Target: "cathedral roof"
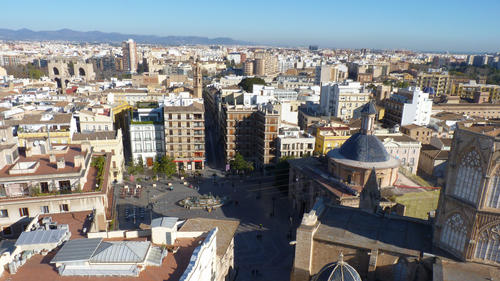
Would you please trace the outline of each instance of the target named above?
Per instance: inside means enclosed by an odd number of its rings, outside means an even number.
[[[376,136],[370,135],[365,135],[360,133],[356,133],[349,138],[341,147],[339,152],[346,158],[352,160],[363,162],[384,162],[390,160],[390,156],[382,143]],[[332,156],[329,152],[327,156]]]
[[[361,281],[360,277],[356,270],[350,265],[343,261],[343,257],[341,253],[339,261],[332,263],[328,264],[321,269],[314,279],[314,281]]]

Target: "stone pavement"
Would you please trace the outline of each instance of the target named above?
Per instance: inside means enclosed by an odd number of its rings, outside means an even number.
[[[120,229],[126,229],[137,228],[140,223],[150,224],[150,216],[153,218],[161,216],[174,216],[182,219],[196,217],[200,217],[220,219],[227,218],[235,218],[241,221],[235,237],[235,267],[237,271],[237,281],[253,280],[289,280],[294,254],[294,247],[289,245],[291,237],[287,237],[292,228],[290,221],[290,210],[287,197],[272,186],[273,176],[256,175],[243,180],[237,179],[230,179],[223,177],[221,172],[217,172],[216,184],[212,176],[215,170],[207,169],[199,183],[195,181],[194,186],[199,187],[199,191],[186,187],[178,180],[173,180],[174,191],[166,190],[167,181],[161,179],[157,184],[157,189],[152,189],[152,182],[141,183],[144,188],[140,198],[135,197],[122,199],[117,196],[117,207]],[[189,210],[177,205],[178,201],[190,196],[210,193],[214,195],[231,197],[233,202],[211,212],[204,210]],[[145,211],[143,217],[139,214],[134,221],[133,219],[125,220],[125,214],[127,207],[131,214],[135,209],[138,214],[143,207]],[[151,216],[148,209],[148,196],[153,208]],[[252,270],[258,270],[258,275],[252,274]],[[119,188],[116,188],[116,194],[119,194]],[[273,199],[274,197],[274,216],[273,214]],[[298,217],[294,222],[296,227]],[[125,183],[132,187],[132,183]]]

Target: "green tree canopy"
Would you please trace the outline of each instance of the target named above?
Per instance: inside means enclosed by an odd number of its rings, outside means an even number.
[[[250,162],[245,160],[243,156],[239,153],[236,153],[234,160],[233,159],[230,163],[231,170],[238,172],[242,172],[240,171],[246,172],[250,172],[254,170],[253,164]]]
[[[289,171],[290,165],[288,161],[288,160],[292,159],[296,159],[295,158],[294,156],[284,156],[286,157],[281,157],[275,167],[275,180],[274,185],[280,189],[281,190],[288,190],[289,176]]]
[[[175,175],[176,169],[176,165],[173,158],[169,157],[162,156],[157,158],[153,164],[153,173],[156,175],[162,175],[171,178],[174,173]]]
[[[251,78],[246,78],[242,79],[240,83],[237,85],[247,92],[253,92],[253,85],[256,84],[260,85],[264,85],[266,84],[264,80],[262,78],[256,77],[249,77]]]

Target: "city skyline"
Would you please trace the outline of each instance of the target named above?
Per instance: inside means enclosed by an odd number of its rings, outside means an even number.
[[[484,0],[475,2],[474,6],[447,1],[434,2],[422,1],[415,5],[393,1],[372,3],[368,1],[358,1],[354,4],[350,3],[324,3],[316,1],[306,3],[277,1],[269,2],[255,1],[251,4],[220,1],[208,3],[201,1],[193,1],[189,3],[155,3],[150,0],[137,5],[133,2],[124,1],[90,2],[83,6],[77,6],[79,13],[74,13],[75,6],[67,5],[54,1],[52,5],[31,1],[23,3],[23,7],[16,3],[8,2],[4,4],[5,10],[23,9],[23,14],[5,13],[0,20],[0,27],[9,29],[58,30],[66,28],[81,31],[96,31],[143,35],[170,36],[230,37],[236,40],[247,41],[260,45],[285,46],[289,47],[315,45],[325,48],[407,49],[421,51],[486,52],[498,52],[500,44],[500,18],[494,14],[500,7],[500,2]]]

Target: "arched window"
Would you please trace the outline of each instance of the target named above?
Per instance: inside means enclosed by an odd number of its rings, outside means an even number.
[[[492,227],[488,229],[486,229],[480,233],[475,253],[475,258],[487,261],[491,261],[493,262],[500,263],[500,224]]]
[[[462,252],[464,249],[466,238],[467,233],[465,224],[462,218],[459,214],[454,214],[446,220],[443,230],[441,234],[441,243],[442,243],[457,251]]]
[[[487,200],[487,206],[493,208],[500,208],[500,169],[492,178],[490,182],[488,199]]]
[[[463,199],[471,202],[476,203],[478,198],[478,192],[482,177],[482,171],[480,163],[480,158],[478,153],[474,149],[465,155],[461,160],[459,165],[455,187],[453,192],[457,196]]]

